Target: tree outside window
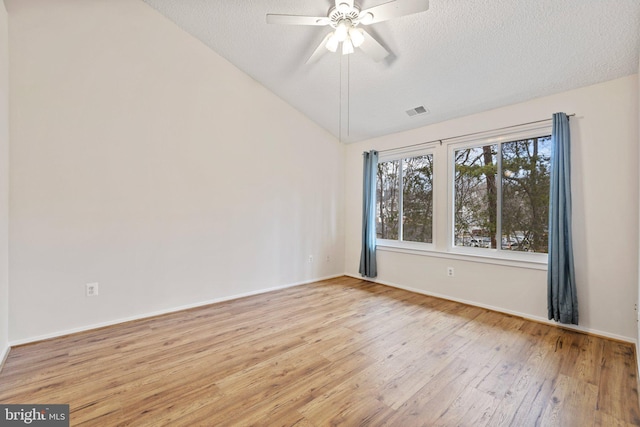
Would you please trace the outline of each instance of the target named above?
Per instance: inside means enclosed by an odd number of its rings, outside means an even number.
[[[433,223],[433,154],[427,154],[396,160],[378,163],[377,180],[377,237],[384,239],[428,243],[432,243]]]
[[[454,204],[454,231],[455,245],[518,251],[547,253],[550,162],[551,140],[550,136],[539,137],[497,144],[480,145],[455,151]]]

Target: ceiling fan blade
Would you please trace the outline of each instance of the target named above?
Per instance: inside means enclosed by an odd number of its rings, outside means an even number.
[[[326,35],[322,41],[309,58],[307,59],[306,64],[309,64],[314,62],[318,60],[322,55],[328,51],[326,47],[326,44],[328,40],[332,35],[333,33],[331,32]]]
[[[427,11],[429,6],[429,0],[396,0],[386,3],[367,9],[361,11],[358,18],[358,22],[364,25],[372,24],[407,15]]]
[[[390,53],[387,49],[382,46],[378,41],[365,30],[361,29],[364,37],[364,41],[359,47],[365,54],[371,57],[374,61],[379,62],[386,58]]]
[[[321,17],[301,16],[295,15],[273,14],[266,14],[266,22],[270,24],[297,25],[303,25],[320,26],[329,25],[330,21],[328,17]]]

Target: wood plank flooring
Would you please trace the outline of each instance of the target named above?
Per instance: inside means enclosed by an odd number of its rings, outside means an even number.
[[[0,403],[70,403],[71,425],[86,426],[361,426],[617,426],[640,425],[635,359],[633,345],[582,334],[445,300],[428,297],[351,278],[344,277],[63,337],[12,349],[0,377]]]

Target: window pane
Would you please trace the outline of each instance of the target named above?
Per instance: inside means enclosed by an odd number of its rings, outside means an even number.
[[[433,155],[424,155],[420,156],[404,159],[403,164],[403,240],[417,242],[432,243],[433,197]]]
[[[390,161],[378,163],[377,176],[377,217],[376,230],[378,238],[398,240],[399,192],[399,161]]]
[[[550,135],[521,141],[510,142],[502,144],[502,190],[503,194],[502,205],[502,249],[548,253],[548,231],[550,164],[551,140]]]
[[[497,198],[496,176],[497,170],[497,145],[488,145],[455,151],[454,233],[455,245],[491,248],[496,248]]]

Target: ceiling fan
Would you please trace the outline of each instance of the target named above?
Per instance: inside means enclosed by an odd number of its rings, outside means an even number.
[[[309,63],[314,61],[327,51],[336,52],[341,43],[341,51],[343,55],[354,53],[354,48],[358,48],[377,62],[382,60],[389,55],[389,51],[384,47],[372,36],[361,27],[403,16],[421,12],[428,10],[429,0],[395,0],[363,10],[352,0],[335,0],[335,5],[330,8],[326,17],[319,17],[277,14],[266,14],[267,23],[276,24],[322,26],[328,26],[333,29],[323,40],[306,62]]]

